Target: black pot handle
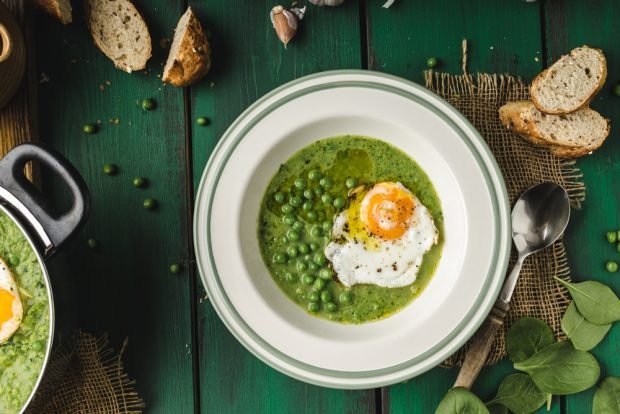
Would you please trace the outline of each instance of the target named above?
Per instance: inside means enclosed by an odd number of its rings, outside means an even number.
[[[90,199],[89,192],[84,181],[78,171],[63,156],[47,146],[39,143],[27,143],[14,147],[0,162],[0,187],[8,192],[3,198],[24,218],[43,240],[46,254],[50,254],[68,239],[80,228],[87,218],[90,207]],[[50,207],[48,202],[37,188],[25,177],[24,172],[25,164],[30,161],[38,161],[48,167],[62,179],[69,189],[73,200],[72,206],[67,212],[56,214]],[[49,240],[45,240],[45,234]]]

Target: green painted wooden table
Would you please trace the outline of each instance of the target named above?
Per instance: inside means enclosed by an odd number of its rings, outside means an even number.
[[[78,5],[73,24],[63,27],[44,16],[38,16],[36,29],[38,70],[50,79],[39,85],[41,138],[61,150],[79,167],[93,194],[93,207],[90,222],[66,252],[78,281],[80,326],[94,333],[109,332],[115,346],[129,336],[125,360],[150,413],[431,413],[456,377],[456,371],[438,368],[405,383],[376,390],[354,391],[331,390],[305,384],[278,373],[249,354],[227,331],[206,299],[193,262],[191,235],[193,196],[202,171],[215,144],[228,125],[252,102],[277,86],[301,76],[325,70],[343,68],[363,68],[392,73],[421,83],[427,57],[436,56],[443,71],[460,72],[461,40],[469,39],[469,71],[508,72],[530,79],[562,53],[585,43],[605,49],[609,66],[608,83],[592,105],[615,123],[620,123],[620,99],[613,96],[609,88],[620,80],[620,1],[550,0],[531,4],[518,0],[398,0],[391,9],[382,9],[380,0],[349,1],[339,8],[310,7],[298,34],[286,51],[276,38],[267,15],[274,2],[261,0],[189,0],[210,33],[214,52],[213,69],[206,80],[186,90],[162,85],[160,77],[167,50],[159,46],[161,38],[171,38],[176,21],[188,5],[188,0],[137,0],[153,33],[154,53],[147,71],[130,75],[117,70],[92,44]],[[606,273],[602,263],[619,255],[602,237],[606,230],[620,228],[618,211],[620,199],[620,135],[616,126],[603,149],[579,161],[589,191],[584,208],[574,213],[567,235],[573,278],[602,280],[620,292],[620,276]],[[617,325],[595,352],[606,375],[620,375],[620,329]],[[506,362],[483,370],[474,390],[483,398],[492,397],[500,379],[512,369]],[[553,413],[590,413],[592,391],[554,401]],[[46,189],[61,205],[65,199],[63,191],[49,178]],[[102,121],[98,135],[82,134],[83,123]],[[153,97],[159,106],[150,113],[139,108],[137,101]],[[112,178],[101,173],[103,164],[116,163],[120,172]],[[148,176],[149,186],[138,190],[130,183],[134,176]],[[148,197],[158,200],[158,208],[153,212],[142,209],[142,200]],[[173,262],[184,262],[182,274],[172,275],[167,268]],[[85,241],[92,236],[101,243],[97,249],[87,249]],[[212,120],[207,128],[195,124],[200,115]]]

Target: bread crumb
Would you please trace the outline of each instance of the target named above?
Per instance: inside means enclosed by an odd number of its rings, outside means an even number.
[[[114,118],[116,119],[110,119],[109,122],[114,125],[119,125],[120,122],[118,118]]]
[[[102,84],[99,85],[99,90],[102,91],[104,91],[105,90],[105,86]]]
[[[538,57],[534,57],[534,61],[537,62],[539,62],[539,58]]]
[[[105,81],[106,85],[110,86],[111,84],[112,83],[108,80]]]

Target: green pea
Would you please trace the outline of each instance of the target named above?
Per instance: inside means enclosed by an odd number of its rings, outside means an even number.
[[[43,350],[44,349],[44,345],[43,341],[39,340],[35,341],[33,341],[31,345],[31,349],[36,352],[39,352]]]
[[[327,302],[331,301],[332,297],[331,291],[325,290],[321,292],[320,297],[322,302]],[[321,280],[320,278],[319,280]]]
[[[310,262],[312,260],[312,256],[309,254],[305,254],[303,258],[305,262]]]
[[[332,272],[331,270],[327,268],[324,268],[320,270],[319,274],[318,274],[320,278],[326,280],[330,280],[332,277]]]
[[[10,266],[13,267],[15,267],[19,265],[20,264],[20,260],[18,256],[14,254],[10,254],[8,257],[8,261]]]
[[[618,96],[619,98],[620,96],[620,84],[618,84],[614,86],[613,91],[614,95]]]
[[[309,270],[313,271],[317,271],[319,269],[319,265],[313,262],[309,262],[308,265]]]
[[[283,213],[288,214],[292,212],[294,208],[289,204],[284,204],[283,206],[282,204],[281,210]]]
[[[285,196],[283,193],[279,192],[278,192],[274,194],[274,199],[277,203],[282,204],[285,202]]]
[[[304,191],[303,195],[306,199],[310,200],[314,198],[314,192],[310,189],[308,189]]]
[[[210,120],[208,118],[204,117],[198,117],[196,121],[199,126],[206,126],[210,124]]]
[[[345,182],[345,186],[349,189],[351,189],[357,185],[357,181],[355,178],[349,177]]]
[[[314,278],[311,274],[307,273],[303,273],[301,277],[301,280],[303,284],[310,285],[314,282]]]
[[[319,197],[323,195],[324,193],[324,189],[322,187],[318,187],[314,189],[314,193]]]
[[[315,263],[320,266],[321,266],[325,265],[326,261],[326,257],[325,256],[322,252],[319,252],[314,255],[314,263]]]
[[[282,236],[281,240],[282,244],[287,244],[289,241],[287,237],[286,236]]]
[[[105,175],[114,175],[118,172],[118,168],[113,164],[105,164],[102,169]]]
[[[322,229],[327,232],[327,231],[331,230],[332,226],[332,223],[328,221],[322,223]]]
[[[152,99],[144,99],[141,105],[144,110],[149,111],[150,111],[156,108],[156,102]]]
[[[289,246],[287,249],[287,253],[289,257],[295,257],[298,255],[298,251],[296,247],[294,246]]]
[[[298,231],[298,232],[304,229],[304,224],[303,223],[299,221],[295,221],[292,226],[293,230]]]
[[[290,205],[294,207],[298,207],[301,206],[303,201],[302,201],[301,197],[295,196],[294,196],[290,198],[289,203]]]
[[[291,241],[295,241],[299,240],[300,236],[299,232],[292,229],[287,232],[287,236]]]
[[[326,193],[322,195],[321,200],[326,204],[331,204],[333,201],[333,197],[328,193]]]
[[[305,243],[300,243],[298,247],[298,249],[300,253],[305,255],[305,254],[309,253],[310,247]]]
[[[142,177],[134,177],[132,181],[132,185],[137,188],[142,188],[146,186],[147,182],[148,181],[144,178]]]
[[[320,308],[319,304],[315,302],[310,302],[307,307],[308,311],[313,312],[318,312]]]
[[[427,66],[427,67],[432,68],[436,67],[438,63],[438,62],[437,58],[433,57],[429,57],[426,62]]]
[[[285,278],[288,283],[295,283],[297,279],[295,275],[292,273],[288,272],[285,274]]]
[[[299,297],[303,296],[305,292],[304,288],[302,287],[297,287],[295,290],[296,295]]]
[[[307,201],[303,203],[302,208],[305,211],[310,211],[314,206],[312,202],[313,201]]]
[[[328,312],[335,312],[337,309],[337,307],[335,303],[331,302],[328,302],[324,304],[324,309]]]
[[[157,203],[154,199],[148,198],[143,201],[143,207],[148,210],[152,210],[156,208],[157,207]]]
[[[606,233],[606,237],[609,243],[615,243],[617,240],[617,235],[616,231],[611,231]]]
[[[331,188],[333,184],[332,180],[328,177],[324,177],[320,179],[319,183],[323,188],[327,189]]]
[[[288,226],[295,225],[293,224],[297,222],[296,221],[295,217],[291,214],[287,214],[282,217],[282,222],[286,225],[290,225]]]
[[[314,242],[311,242],[309,245],[311,251],[316,251],[319,247],[318,243]]]
[[[340,209],[345,206],[345,201],[343,197],[336,197],[333,202],[333,204],[336,208]]]
[[[614,273],[618,271],[618,263],[617,263],[614,261],[608,261],[606,264],[606,269],[609,273],[610,272]]]
[[[322,173],[318,170],[311,170],[308,174],[308,176],[309,180],[314,181],[318,181],[321,179],[322,175]]]
[[[307,184],[305,180],[302,178],[296,178],[294,182],[295,187],[301,190],[305,189]]]
[[[318,214],[314,211],[309,211],[307,214],[308,219],[311,221],[316,221],[318,218]]]
[[[325,280],[324,280],[320,278],[316,278],[314,282],[313,286],[316,290],[320,291],[324,288],[326,283]]]
[[[302,261],[298,261],[296,264],[296,267],[298,271],[302,272],[308,269],[308,265]]]
[[[97,132],[97,126],[94,124],[85,124],[83,127],[83,132],[87,134],[93,134]]]
[[[310,234],[314,237],[319,237],[322,235],[322,231],[321,227],[317,226],[315,226],[311,229]]]
[[[287,257],[285,253],[275,253],[273,257],[273,262],[278,264],[282,264],[286,262],[287,261]]]
[[[340,293],[338,298],[340,303],[345,304],[350,304],[352,301],[352,297],[351,293],[347,291],[344,291]]]
[[[172,274],[177,274],[181,272],[182,268],[183,267],[179,264],[175,263],[170,265],[169,269]]]
[[[306,296],[307,299],[311,302],[317,302],[319,299],[319,292],[316,290],[312,289],[310,290],[309,290]]]

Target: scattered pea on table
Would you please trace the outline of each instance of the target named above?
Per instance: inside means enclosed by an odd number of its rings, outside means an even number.
[[[210,124],[210,120],[208,118],[204,117],[198,117],[196,123],[200,126],[206,126]]]
[[[438,65],[438,61],[436,57],[429,57],[426,62],[427,66],[427,67],[432,68],[436,67]]]
[[[145,186],[147,181],[146,180],[145,178],[141,177],[134,177],[132,181],[133,186],[137,188],[141,188]]]
[[[610,231],[606,233],[606,236],[609,243],[615,243],[617,240],[617,232],[615,231]]]
[[[91,238],[87,240],[87,246],[92,249],[97,247],[98,245],[97,239]]]
[[[177,263],[174,263],[170,265],[169,269],[172,274],[177,274],[181,272],[182,268],[182,266],[181,265]]]
[[[103,166],[103,170],[104,174],[111,176],[116,174],[118,171],[118,169],[116,165],[112,164],[106,164]]]
[[[90,124],[85,124],[83,127],[83,132],[87,134],[95,134],[97,131],[97,126],[94,124],[92,124],[88,123]]]
[[[606,264],[606,270],[609,272],[614,273],[618,271],[618,263],[614,261],[608,261]]]
[[[154,199],[148,198],[143,201],[143,207],[148,210],[152,210],[156,208],[157,203]]]
[[[141,104],[142,108],[147,111],[150,111],[156,108],[156,102],[152,99],[148,98],[150,99],[144,99]]]

